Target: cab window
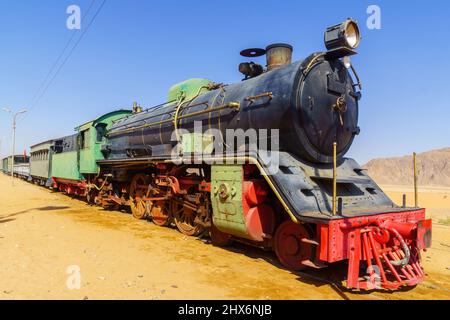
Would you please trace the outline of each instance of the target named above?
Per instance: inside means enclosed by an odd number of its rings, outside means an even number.
[[[100,123],[96,125],[97,138],[97,142],[101,142],[105,136],[106,134],[106,129],[107,125],[103,123]]]

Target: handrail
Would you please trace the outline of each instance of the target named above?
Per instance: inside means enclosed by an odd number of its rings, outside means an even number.
[[[229,108],[238,111],[240,110],[240,102],[229,102],[229,103],[213,108],[195,112],[189,114],[178,116],[176,120],[180,120],[200,115],[213,112],[218,111]],[[134,132],[141,129],[173,122],[175,120],[171,117],[170,119],[163,120],[151,123],[145,124],[131,128],[116,131],[108,133],[108,136],[118,135],[120,134]],[[206,103],[201,103],[204,104]]]

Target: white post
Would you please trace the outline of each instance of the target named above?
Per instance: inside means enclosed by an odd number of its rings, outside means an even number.
[[[13,131],[12,134],[11,159],[11,169],[12,185],[14,185],[14,165],[15,147],[15,137],[16,123],[16,119],[18,115],[24,113],[28,111],[25,109],[24,109],[17,112],[13,115],[12,130]],[[12,113],[12,111],[11,110],[7,108],[3,108],[3,111],[10,113]]]
[[[16,118],[17,114],[16,113],[13,117],[12,136],[12,146],[11,165],[11,174],[12,184],[14,187],[14,166],[15,148],[15,136],[16,122]]]

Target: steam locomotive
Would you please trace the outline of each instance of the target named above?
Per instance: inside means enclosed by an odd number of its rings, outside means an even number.
[[[292,63],[292,46],[285,44],[273,44],[264,49],[254,48],[242,51],[241,55],[250,59],[266,55],[266,68],[252,61],[240,63],[239,70],[245,77],[240,83],[227,85],[203,79],[191,79],[170,88],[167,103],[144,110],[136,104],[131,111],[119,110],[77,127],[77,134],[44,144],[52,155],[47,177],[51,179],[53,187],[68,193],[84,196],[91,203],[111,209],[129,205],[134,218],[151,219],[157,226],[174,226],[186,236],[209,235],[214,244],[224,246],[237,241],[274,251],[282,265],[291,270],[301,270],[305,268],[325,268],[329,264],[341,261],[348,262],[347,287],[357,289],[396,289],[402,286],[414,286],[424,278],[424,272],[420,264],[420,251],[431,245],[431,221],[425,218],[425,209],[400,207],[394,204],[380,188],[354,160],[344,157],[359,131],[358,122],[358,105],[361,98],[361,83],[349,57],[355,54],[360,41],[360,32],[356,22],[350,19],[329,28],[325,32],[326,51],[312,54],[304,60]]]

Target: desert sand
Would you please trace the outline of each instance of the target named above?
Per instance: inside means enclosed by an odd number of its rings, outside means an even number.
[[[0,174],[0,299],[266,299],[450,299],[450,227],[448,221],[450,214],[450,190],[438,189],[421,192],[421,204],[430,206],[429,214],[434,220],[433,247],[423,255],[427,278],[423,283],[410,290],[391,293],[377,292],[366,294],[348,292],[332,282],[346,267],[342,265],[334,265],[328,269],[294,273],[281,268],[273,254],[238,244],[226,249],[214,247],[205,240],[185,237],[174,229],[160,228],[149,222],[135,220],[129,214],[92,207],[81,201],[19,180],[12,188],[10,178]],[[74,266],[80,269],[80,289],[68,288],[67,283],[70,276],[67,271]],[[404,191],[403,187],[385,187],[396,202]]]

